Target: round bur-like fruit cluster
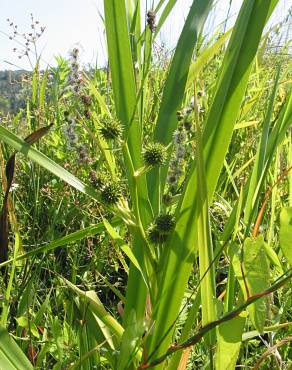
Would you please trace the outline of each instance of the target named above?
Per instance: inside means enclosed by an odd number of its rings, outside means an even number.
[[[147,234],[150,242],[154,244],[159,244],[164,243],[167,239],[168,236],[173,229],[175,225],[175,221],[172,215],[168,214],[161,214],[155,219],[153,224],[151,224],[147,231]]]
[[[155,220],[155,225],[156,225],[158,230],[162,233],[169,233],[174,227],[175,226],[175,222],[173,216],[170,214],[160,214]]]
[[[160,166],[164,164],[166,160],[166,149],[162,144],[158,143],[153,143],[146,146],[144,151],[143,154],[144,161],[146,165],[151,166]]]
[[[166,241],[168,235],[166,234],[160,233],[156,226],[154,225],[152,225],[148,228],[147,233],[148,237],[150,242],[154,244],[158,244],[163,243]]]
[[[103,186],[101,190],[101,199],[105,204],[112,205],[117,203],[121,196],[121,194],[120,187],[118,183],[112,182],[113,183],[108,183]]]
[[[102,124],[99,130],[102,136],[105,140],[115,140],[121,137],[122,133],[122,128],[119,121],[107,117],[102,120]]]

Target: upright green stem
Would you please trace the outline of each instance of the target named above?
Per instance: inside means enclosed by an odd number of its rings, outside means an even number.
[[[5,299],[3,308],[1,316],[1,326],[2,326],[6,327],[9,310],[10,300],[10,296],[13,284],[14,277],[15,273],[16,265],[17,264],[16,259],[20,246],[21,240],[18,231],[15,231],[15,235],[14,254],[14,259],[10,273],[8,285],[5,294]]]
[[[137,178],[135,175],[135,171],[129,150],[129,149],[126,143],[124,146],[124,156],[126,157],[127,161],[127,162],[130,166],[130,170],[132,181],[132,192],[131,192],[133,199],[133,205],[134,213],[136,220],[136,224],[142,239],[145,243],[146,248],[146,252],[150,266],[149,265],[150,270],[148,271],[150,276],[152,275],[151,270],[155,270],[156,263],[155,260],[155,254],[153,250],[151,248],[149,243],[148,242],[143,225],[140,216],[139,199],[137,182]]]

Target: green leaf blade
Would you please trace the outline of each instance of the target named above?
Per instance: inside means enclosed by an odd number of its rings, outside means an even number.
[[[286,207],[288,208],[283,208],[280,215],[280,231],[279,236],[280,242],[280,246],[289,264],[292,265],[292,207]]]
[[[6,329],[0,326],[0,368],[4,370],[32,370],[33,367],[27,358],[19,347],[13,339],[9,335]]]

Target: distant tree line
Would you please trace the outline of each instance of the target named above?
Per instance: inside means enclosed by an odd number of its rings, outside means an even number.
[[[0,71],[0,113],[2,114],[13,113],[20,109],[25,107],[26,100],[28,92],[29,83],[31,73],[24,70],[19,70],[13,71],[9,70]]]

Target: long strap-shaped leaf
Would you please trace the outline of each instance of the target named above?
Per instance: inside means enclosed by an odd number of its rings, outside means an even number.
[[[123,124],[125,129],[125,138],[127,145],[124,149],[124,157],[130,190],[132,199],[137,205],[135,215],[142,223],[145,226],[151,222],[152,218],[152,212],[148,198],[147,184],[145,176],[141,176],[137,180],[133,180],[133,171],[142,166],[142,135],[141,124],[138,119],[136,89],[130,43],[128,24],[126,14],[125,0],[104,0],[105,22],[112,82],[115,105],[118,117]],[[144,314],[147,289],[140,273],[133,264],[129,276],[127,291],[124,320],[126,320],[129,312],[134,308],[138,319],[143,318]],[[138,233],[134,235],[133,246],[133,251],[141,266],[145,257],[145,249],[143,239]]]
[[[213,257],[213,251],[211,231],[209,216],[208,196],[205,172],[205,165],[203,159],[201,135],[199,125],[197,124],[196,134],[197,136],[197,185],[198,189],[197,212],[198,247],[200,276],[201,284],[201,294],[202,316],[202,324],[204,325],[212,321],[216,320],[216,309],[214,299],[216,295],[215,290],[215,278],[214,269],[212,265]],[[215,332],[213,331],[208,334],[205,338],[207,344],[211,347],[215,342]]]
[[[126,13],[125,0],[116,1],[114,0],[105,0],[104,3],[106,31],[107,36],[108,50],[111,72],[112,83],[115,105],[118,117],[124,125],[127,142],[132,162],[135,170],[141,167],[142,163],[142,144],[141,127],[140,122],[134,117],[137,117],[136,87],[134,75],[133,63],[131,53],[129,33]],[[144,206],[146,215],[141,214],[142,221],[146,221],[151,216],[150,203],[147,207],[148,199],[146,180],[142,175],[137,182],[139,192],[139,196]],[[130,187],[132,183],[130,165],[127,161],[127,156],[125,156],[126,168],[128,172]]]
[[[4,127],[0,125],[0,139],[4,141],[7,144],[12,146],[16,150],[24,154],[30,159],[38,164],[58,177],[76,189],[85,194],[96,200],[99,200],[98,194],[92,187],[85,184],[73,175],[52,160],[36,149],[32,147],[26,142],[22,139],[8,130]]]
[[[198,36],[202,29],[213,0],[206,0],[202,1],[198,0],[193,2],[177,45],[176,49],[167,79],[165,85],[158,118],[154,133],[154,139],[166,145],[171,142],[173,133],[177,126],[177,111],[180,107],[184,94],[191,60]],[[155,212],[158,208],[158,197],[159,181],[158,170],[154,170],[148,175],[149,196]],[[167,168],[165,167],[161,172],[162,184],[166,177]]]
[[[10,259],[0,264],[0,268],[11,264],[17,261],[23,260],[41,253],[46,253],[59,247],[63,246],[68,248],[71,244],[81,240],[95,235],[105,230],[104,224],[102,222],[95,225],[91,226],[85,228],[66,235],[58,239],[52,241],[43,245],[23,254],[18,255],[15,259]],[[111,224],[115,226],[121,224],[121,220],[115,218],[111,220]]]
[[[278,0],[246,0],[243,4],[227,49],[213,102],[207,120],[203,135],[204,155],[209,201],[212,198],[231,138],[236,119],[245,90],[253,60],[258,47],[263,29]],[[196,226],[195,217],[197,197],[196,184],[196,164],[194,163],[190,172],[190,176],[178,212],[178,220],[173,234],[165,248],[170,250],[165,256],[163,276],[158,295],[160,299],[154,311],[155,324],[153,333],[150,337],[148,351],[154,359],[165,351],[170,342],[173,330],[169,330],[176,319],[178,314],[186,285],[188,280],[195,254]]]
[[[274,86],[267,104],[268,108],[266,114],[263,124],[262,134],[258,150],[256,156],[255,163],[252,174],[250,180],[249,188],[246,202],[244,219],[245,223],[250,225],[252,218],[252,213],[253,209],[256,210],[256,206],[258,206],[258,200],[255,203],[254,199],[259,199],[257,195],[260,190],[259,184],[265,180],[260,178],[264,170],[265,165],[266,161],[267,147],[269,137],[270,127],[272,121],[272,117],[276,95],[280,74],[280,66],[278,66],[278,70],[275,79]]]
[[[80,289],[75,285],[63,277],[61,275],[57,274],[60,280],[64,283],[76,294],[81,298],[89,305],[89,309],[110,329],[115,337],[115,340],[120,341],[124,330],[118,321],[106,310],[101,302],[95,294],[94,299],[90,291],[84,291]]]
[[[7,370],[32,370],[33,367],[18,345],[16,343],[9,335],[6,329],[0,326],[0,368]]]

